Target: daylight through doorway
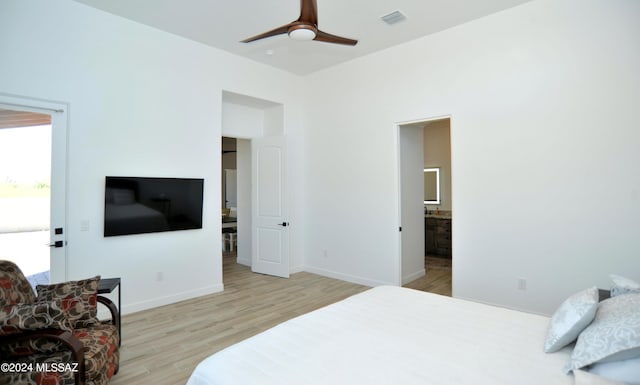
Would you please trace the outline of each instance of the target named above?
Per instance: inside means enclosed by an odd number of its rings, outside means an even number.
[[[50,253],[48,245],[50,238],[50,213],[52,128],[50,116],[45,114],[29,113],[2,109],[0,113],[0,259],[10,260],[17,264],[32,284],[49,283]]]

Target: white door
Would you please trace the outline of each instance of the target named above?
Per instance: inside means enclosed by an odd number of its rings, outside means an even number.
[[[286,141],[284,136],[271,136],[252,140],[252,271],[259,273],[289,278],[289,229],[287,203],[287,178]]]
[[[66,251],[67,247],[66,241],[67,237],[66,216],[66,175],[67,165],[66,161],[67,155],[67,113],[66,109],[58,108],[58,112],[52,114],[52,131],[51,186],[51,214],[50,237],[50,278],[52,283],[65,281],[68,279],[67,274],[67,255]]]
[[[424,148],[423,129],[422,125],[399,126],[399,156],[400,168],[399,172],[400,180],[400,210],[399,208],[401,230],[400,234],[401,268],[401,284],[405,284],[423,276],[425,272],[425,262],[424,196]]]
[[[27,112],[50,116],[50,127],[51,145],[50,166],[47,161],[46,167],[50,168],[50,183],[49,204],[44,209],[50,211],[46,214],[49,218],[47,225],[48,229],[48,235],[45,239],[35,238],[31,242],[36,244],[24,245],[25,249],[32,249],[49,256],[48,263],[50,282],[59,282],[67,279],[66,237],[66,154],[68,109],[67,104],[13,96],[13,95],[0,94],[0,109]],[[27,126],[20,130],[28,130]],[[25,148],[26,152],[30,148]],[[22,248],[18,247],[18,251]]]

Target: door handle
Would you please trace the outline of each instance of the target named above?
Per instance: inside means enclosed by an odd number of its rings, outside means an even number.
[[[46,246],[52,247],[59,248],[63,247],[63,241],[59,240],[49,244]]]
[[[288,222],[283,222],[277,225],[285,227],[289,226],[289,223]]]

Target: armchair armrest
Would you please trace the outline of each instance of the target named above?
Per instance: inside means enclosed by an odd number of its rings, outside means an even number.
[[[113,302],[108,298],[103,296],[97,295],[97,301],[107,307],[111,315],[111,319],[110,323],[115,326],[116,326],[117,330],[120,330],[120,322],[119,311]],[[122,337],[118,333],[118,341],[120,341]]]
[[[82,344],[77,337],[74,336],[72,332],[64,330],[48,328],[30,331],[25,331],[21,333],[0,336],[0,343],[6,344],[34,339],[43,338],[51,339],[60,342],[72,352],[73,358],[78,365],[76,374],[74,372],[75,382],[76,385],[84,385],[85,381],[85,371],[84,348]]]

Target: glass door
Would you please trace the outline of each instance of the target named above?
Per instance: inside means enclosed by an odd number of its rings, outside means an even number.
[[[33,285],[40,283],[49,283],[50,258],[49,241],[51,190],[51,144],[52,130],[51,115],[0,108],[0,259],[10,260],[17,264]]]
[[[66,191],[68,104],[22,97],[0,93],[0,259],[14,260],[24,273],[31,278],[32,284],[65,281],[67,277],[66,231]]]

